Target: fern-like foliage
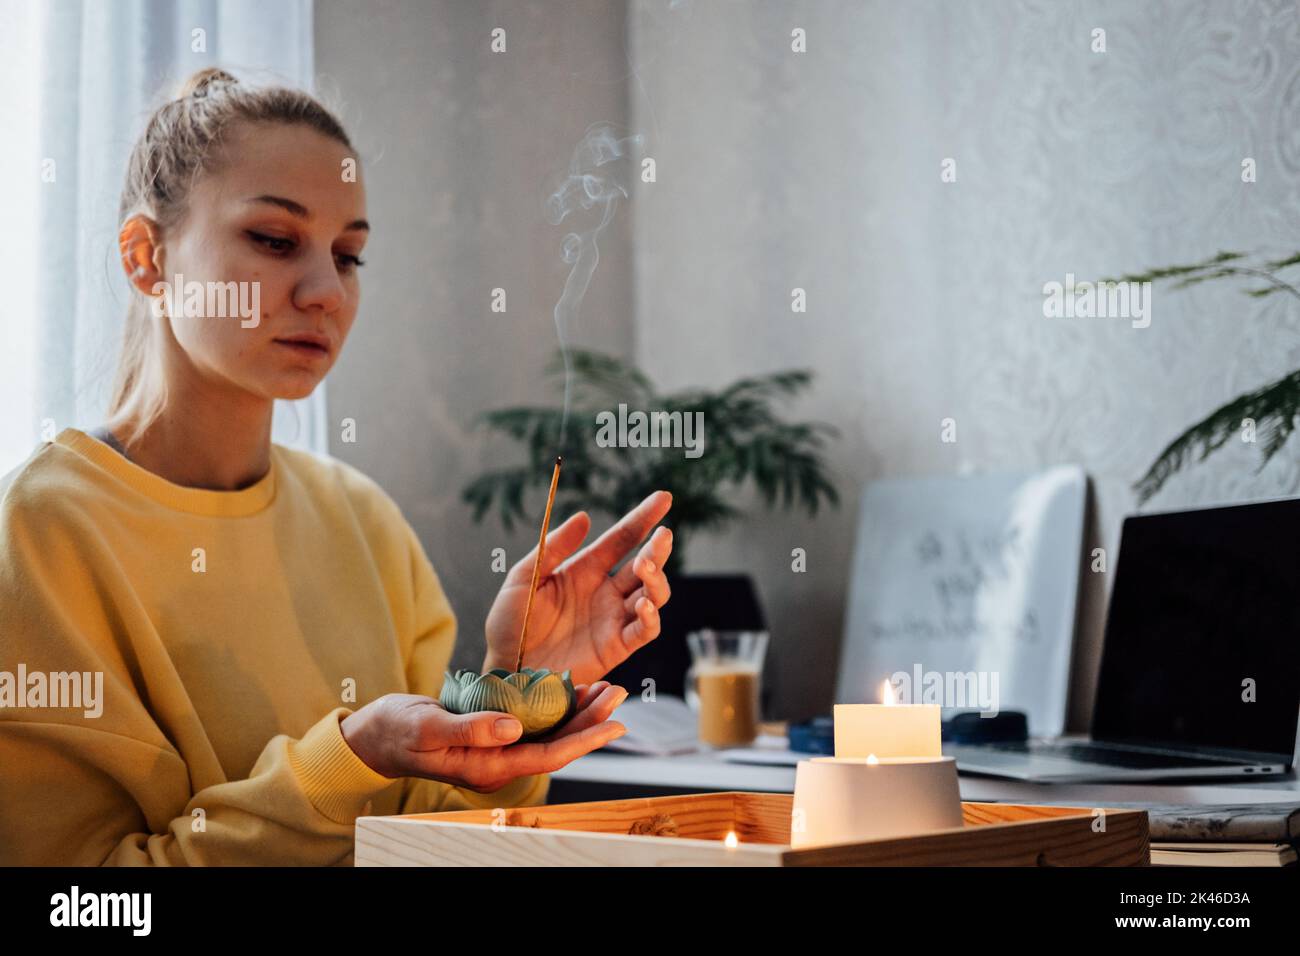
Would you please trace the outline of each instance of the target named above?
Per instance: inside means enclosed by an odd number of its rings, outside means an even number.
[[[742,514],[733,503],[737,490],[751,481],[767,508],[802,508],[814,516],[823,504],[838,505],[839,498],[823,456],[827,442],[838,433],[827,423],[788,423],[778,416],[774,406],[810,386],[811,372],[794,370],[741,379],[720,391],[694,390],[662,394],[642,372],[613,356],[572,348],[568,355],[571,378],[571,408],[566,427],[560,407],[514,407],[487,412],[481,424],[522,444],[526,459],[522,464],[486,472],[461,492],[478,522],[494,507],[506,529],[538,520],[539,509],[528,504],[548,487],[555,455],[564,456],[556,502],[557,515],[583,509],[620,517],[657,488],[673,493],[673,508],[665,523],[674,530],[672,569],[680,567],[686,538],[695,530],[721,530]],[[596,442],[596,415],[616,411],[620,402],[633,410],[704,415],[704,454],[688,459],[680,447],[600,447]],[[558,389],[563,388],[564,359],[559,352],[546,369]]]
[[[1170,477],[1192,460],[1202,461],[1240,431],[1244,419],[1254,420],[1257,438],[1262,439],[1260,469],[1280,450],[1292,434],[1300,417],[1300,370],[1296,370],[1255,391],[1236,397],[1184,431],[1163,450],[1135,486],[1139,501],[1144,502],[1157,493]],[[1207,260],[1189,265],[1164,267],[1101,281],[1154,282],[1173,280],[1171,289],[1183,289],[1206,282],[1226,279],[1249,280],[1251,285],[1242,292],[1256,299],[1282,293],[1300,298],[1300,288],[1280,276],[1281,271],[1300,265],[1300,251],[1279,259],[1256,261],[1243,252],[1221,252]]]

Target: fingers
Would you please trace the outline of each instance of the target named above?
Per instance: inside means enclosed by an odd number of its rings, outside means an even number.
[[[633,560],[626,563],[613,577],[613,583],[620,593],[626,594],[640,583],[644,584],[657,607],[661,607],[667,600],[670,592],[664,570],[672,551],[673,537],[671,528],[659,527]]]
[[[516,743],[523,730],[518,719],[500,712],[481,712],[454,716],[430,700],[427,709],[421,708],[419,746],[407,752],[400,775],[421,775],[482,791],[498,789],[516,777],[555,771],[573,760],[603,746],[626,733],[624,724],[607,719],[627,697],[626,690],[603,680],[574,688],[580,697],[577,712],[558,732],[535,742]],[[507,724],[504,732],[498,733],[498,724]]]
[[[432,751],[444,748],[468,747],[473,748],[500,748],[518,740],[523,731],[521,722],[511,715],[493,711],[486,711],[457,715],[438,707],[421,712],[419,731],[414,749],[418,751]]]
[[[418,756],[423,758],[418,772],[434,778],[458,780],[476,790],[487,791],[498,789],[517,777],[552,772],[626,734],[626,727],[615,720],[601,723],[555,739],[495,748],[455,748],[445,751]]]
[[[660,619],[658,611],[649,599],[643,596],[638,598],[633,609],[636,618],[622,629],[622,636],[629,655],[657,637],[660,632]]]
[[[616,564],[644,538],[650,531],[668,512],[672,503],[672,495],[665,491],[655,491],[603,534],[582,553],[581,560],[588,561],[606,572]]]
[[[593,726],[549,740],[520,744],[502,751],[509,763],[511,776],[551,772],[625,734],[627,727],[616,721],[608,720]]]
[[[422,707],[415,718],[420,722],[413,750],[427,751],[453,747],[498,748],[514,743],[522,734],[522,725],[516,717],[498,711],[483,711],[462,715],[452,714],[430,701],[428,708]],[[578,729],[605,721],[626,696],[626,691],[603,680],[574,689],[578,692],[577,710],[570,724],[579,717],[584,717]]]
[[[642,586],[626,595],[624,602],[624,610],[629,614],[634,612],[635,606],[640,597],[647,597],[656,608],[664,606],[671,596],[671,589],[665,574],[661,571],[653,570],[655,566],[648,561],[638,571],[641,576]]]
[[[574,716],[552,734],[542,738],[543,741],[555,739],[579,732],[589,727],[595,726],[609,719],[617,707],[627,699],[628,693],[624,688],[603,682],[604,686],[603,691],[595,697],[585,709],[580,708]]]
[[[599,680],[590,685],[580,684],[575,687],[575,692],[577,696],[576,710],[582,710],[599,697],[602,691],[611,685],[607,681]]]
[[[580,547],[590,530],[591,520],[587,512],[578,512],[567,519],[564,523],[548,532],[539,577],[544,578],[551,573]],[[510,569],[506,580],[507,584],[529,584],[538,547],[535,547]]]

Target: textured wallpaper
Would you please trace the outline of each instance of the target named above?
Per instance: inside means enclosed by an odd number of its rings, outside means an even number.
[[[1204,414],[1300,365],[1300,321],[1292,298],[1255,299],[1216,283],[1176,292],[1156,286],[1147,327],[1122,318],[1045,318],[1043,285],[1197,260],[1223,250],[1290,252],[1300,246],[1300,12],[1294,2],[633,2],[629,10],[632,119],[658,161],[659,181],[637,195],[636,356],[670,386],[720,381],[793,365],[817,371],[816,391],[792,411],[841,428],[833,456],[845,500],[842,509],[813,522],[795,514],[765,517],[755,504],[743,526],[721,539],[697,539],[689,558],[693,568],[755,571],[773,623],[773,666],[770,672],[782,716],[800,716],[826,709],[838,650],[860,485],[881,476],[1083,464],[1096,484],[1088,547],[1107,547],[1112,574],[1086,575],[1069,723],[1086,730],[1107,592],[1112,576],[1121,519],[1137,508],[1132,486],[1165,444]],[[1294,443],[1260,471],[1257,448],[1236,441],[1205,463],[1180,474],[1147,507],[1151,511],[1293,493],[1300,485]],[[808,574],[791,573],[793,546],[808,549]],[[807,312],[791,312],[791,289],[806,289]],[[956,421],[957,442],[942,443],[940,421]],[[791,29],[806,31],[806,53],[791,51]],[[1256,182],[1242,182],[1242,159],[1254,160]]]

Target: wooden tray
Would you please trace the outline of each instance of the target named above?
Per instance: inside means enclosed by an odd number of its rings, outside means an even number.
[[[1149,865],[1148,815],[1144,810],[1106,809],[1103,832],[1094,832],[1094,808],[963,802],[964,826],[917,836],[800,850],[789,847],[793,795],[735,791],[515,808],[359,818],[356,822],[356,866],[801,866],[820,865],[924,866],[943,865],[1101,866]],[[667,822],[676,826],[677,836],[632,834]],[[729,831],[739,840],[733,849],[723,843]]]

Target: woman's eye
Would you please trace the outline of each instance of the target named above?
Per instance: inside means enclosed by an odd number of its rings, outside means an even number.
[[[255,241],[263,245],[274,252],[286,252],[293,248],[294,244],[292,240],[267,235],[251,231],[247,234]]]
[[[251,239],[274,253],[283,254],[292,251],[296,245],[294,240],[281,237],[272,236],[249,230],[248,234]],[[341,269],[346,272],[350,272],[366,263],[357,255],[338,253],[335,258]]]

